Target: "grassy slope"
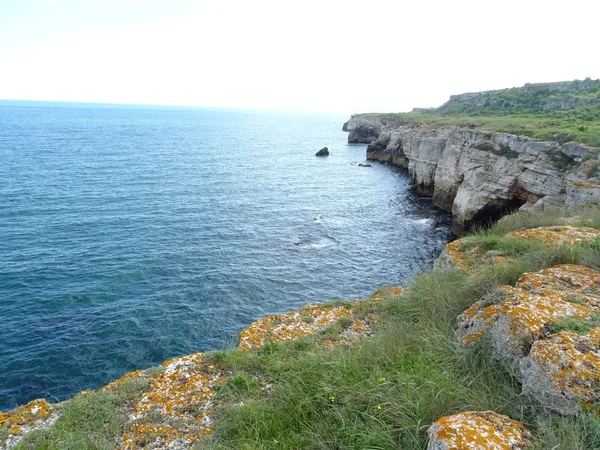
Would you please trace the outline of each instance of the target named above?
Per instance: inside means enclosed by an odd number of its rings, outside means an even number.
[[[294,343],[269,345],[257,354],[234,351],[215,354],[215,359],[238,374],[229,384],[222,386],[221,396],[244,405],[231,407],[220,411],[214,448],[273,449],[277,448],[346,449],[423,449],[426,445],[425,432],[429,424],[441,416],[469,409],[491,409],[525,422],[538,437],[537,448],[585,449],[600,448],[600,420],[597,415],[583,412],[574,418],[535,414],[521,396],[518,383],[509,369],[488,358],[485,344],[467,349],[455,345],[454,334],[456,316],[482,296],[493,294],[500,284],[513,284],[522,273],[561,263],[582,263],[600,269],[600,248],[596,246],[550,248],[538,243],[515,245],[509,240],[504,244],[502,235],[511,230],[557,223],[564,211],[539,214],[519,214],[471,237],[472,243],[494,240],[497,249],[518,257],[517,261],[502,267],[483,267],[475,274],[432,271],[416,279],[408,294],[387,300],[377,307],[384,320],[381,332],[371,339],[356,345],[329,349],[315,345],[314,338]],[[258,383],[258,379],[267,380],[276,387],[267,395]],[[585,224],[600,227],[600,217],[590,217]]]
[[[600,270],[600,245],[550,248],[538,243],[518,245],[501,237],[511,230],[557,224],[566,211],[548,211],[543,213],[510,215],[487,230],[480,230],[469,238],[471,245],[493,246],[495,251],[519,257],[515,262],[500,267],[484,266],[476,273],[431,271],[417,278],[408,293],[397,297],[388,296],[382,303],[365,303],[364,313],[377,312],[382,316],[381,329],[375,336],[352,345],[329,348],[321,344],[324,339],[336,339],[345,324],[343,320],[320,334],[294,342],[268,344],[257,352],[242,352],[236,349],[211,353],[208,357],[234,374],[228,382],[219,385],[218,398],[227,405],[215,411],[216,433],[213,439],[197,444],[197,448],[232,449],[425,449],[427,426],[441,416],[470,409],[482,410],[491,409],[525,422],[538,438],[539,449],[581,449],[600,448],[600,417],[584,412],[573,418],[536,414],[521,396],[518,382],[508,368],[489,358],[486,343],[468,349],[456,346],[454,336],[457,315],[484,295],[492,296],[500,284],[513,284],[522,273],[561,263],[582,263]],[[95,393],[79,396],[63,405],[63,417],[49,430],[34,432],[18,445],[18,449],[110,449],[115,447],[126,426],[126,406],[141,396],[143,379],[112,393]],[[600,215],[589,213],[584,225],[600,228]]]
[[[558,92],[548,88],[549,84],[529,85],[529,89],[524,92],[518,88],[508,89],[501,92],[483,96],[486,100],[484,106],[480,106],[482,98],[458,100],[438,108],[429,109],[429,114],[400,113],[399,117],[405,120],[422,122],[439,126],[463,126],[469,124],[474,127],[497,132],[503,132],[528,136],[535,139],[562,143],[570,141],[582,143],[594,147],[600,147],[600,80],[588,80],[584,82],[576,80],[572,82],[559,83],[567,88]],[[560,101],[579,102],[581,106],[568,110],[547,110],[548,103]]]

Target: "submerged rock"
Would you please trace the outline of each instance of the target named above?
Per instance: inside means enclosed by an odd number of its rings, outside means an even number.
[[[329,151],[327,147],[324,147],[316,153],[315,156],[327,156],[329,155]]]
[[[470,411],[440,418],[430,426],[427,432],[429,440],[427,450],[525,450],[531,441],[531,435],[522,423],[512,420],[508,417],[491,411]]]

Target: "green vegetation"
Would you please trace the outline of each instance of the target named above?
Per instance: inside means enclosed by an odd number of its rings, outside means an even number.
[[[453,100],[437,108],[424,109],[424,114],[401,113],[397,115],[401,120],[419,122],[436,126],[460,126],[528,136],[534,139],[562,143],[572,141],[581,143],[594,147],[600,147],[600,80],[585,79],[559,83],[528,84],[521,88],[516,88],[472,94],[454,96]],[[558,161],[558,165],[565,164]]]
[[[492,116],[448,115],[399,113],[398,115],[402,120],[420,122],[437,126],[466,126],[494,132],[501,132],[527,136],[539,140],[562,143],[570,141],[579,142],[594,147],[600,147],[600,107],[598,107],[598,117],[587,121],[583,127],[578,110],[556,112],[557,114],[544,113],[536,114],[510,114],[499,116]]]
[[[500,116],[510,114],[547,114],[552,117],[561,117],[563,112],[567,110],[577,110],[578,117],[583,121],[592,121],[600,119],[600,111],[594,107],[600,105],[600,80],[577,80],[566,82],[527,84],[523,87],[455,96],[447,103],[431,111],[439,114],[466,115],[489,115]]]
[[[407,294],[389,298],[374,307],[383,319],[380,332],[372,338],[353,345],[330,348],[319,345],[320,337],[314,336],[295,342],[270,344],[255,354],[233,350],[214,355],[220,364],[243,377],[244,382],[234,381],[222,385],[218,395],[229,400],[235,389],[235,401],[241,404],[217,411],[218,429],[211,449],[281,449],[315,448],[424,449],[426,445],[425,433],[429,424],[441,416],[469,409],[491,409],[526,423],[537,438],[536,448],[579,449],[600,448],[600,417],[583,411],[578,418],[564,418],[557,415],[539,415],[529,408],[510,369],[489,358],[486,343],[466,349],[455,345],[454,334],[457,316],[478,299],[491,303],[503,300],[499,285],[514,283],[522,273],[561,263],[584,263],[600,268],[600,254],[589,246],[550,247],[536,241],[526,242],[502,237],[506,232],[538,226],[561,224],[559,218],[565,216],[565,211],[556,210],[539,213],[520,213],[506,218],[489,228],[480,230],[470,237],[471,243],[484,245],[487,249],[520,258],[503,266],[484,265],[476,273],[432,271],[417,278]],[[580,219],[588,226],[600,227],[600,220],[592,213]],[[259,382],[266,383],[271,389],[258,388]]]
[[[148,383],[146,378],[137,378],[126,382],[118,386],[113,392],[92,392],[81,394],[62,405],[60,417],[53,426],[45,430],[34,431],[28,434],[17,446],[16,450],[33,449],[79,450],[88,449],[114,449],[120,438],[123,434],[128,420],[126,406],[141,395]]]
[[[231,374],[229,380],[217,385],[217,404],[225,405],[215,410],[216,431],[214,439],[197,444],[197,448],[230,449],[425,449],[427,427],[441,416],[467,410],[492,410],[524,422],[536,438],[535,449],[600,449],[600,416],[583,410],[574,418],[535,412],[520,394],[520,387],[511,369],[492,359],[486,341],[467,348],[455,344],[456,317],[478,299],[491,304],[502,300],[505,295],[498,286],[514,283],[522,273],[562,263],[574,263],[600,268],[600,243],[573,246],[551,247],[536,241],[521,241],[503,236],[511,231],[541,226],[559,225],[568,212],[561,209],[536,213],[518,213],[504,218],[490,227],[477,230],[462,242],[466,248],[478,246],[488,252],[517,257],[502,265],[484,264],[474,273],[456,269],[447,271],[432,270],[416,278],[407,292],[397,296],[386,294],[381,302],[364,302],[363,314],[376,313],[380,318],[378,332],[371,338],[330,348],[322,342],[338,339],[350,320],[342,319],[320,333],[295,341],[267,344],[256,352],[233,349],[209,353],[204,356]],[[85,394],[65,403],[62,417],[48,430],[33,432],[19,444],[18,449],[112,449],[125,429],[127,405],[141,396],[146,380],[138,379],[123,384],[114,392]],[[588,210],[579,220],[579,224],[600,228],[600,214]],[[553,326],[580,332],[591,324],[564,319]],[[575,294],[569,301],[578,302]]]

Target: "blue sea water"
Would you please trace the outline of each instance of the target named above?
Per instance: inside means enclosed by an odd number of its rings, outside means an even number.
[[[0,411],[40,397],[60,401],[85,388],[97,388],[130,370],[149,367],[175,356],[227,346],[247,324],[264,315],[288,311],[312,302],[365,297],[379,286],[405,283],[431,263],[448,239],[448,218],[411,194],[407,175],[386,165],[358,166],[365,158],[365,145],[348,145],[342,127],[345,115],[178,108],[0,102]],[[313,153],[327,145],[332,155],[318,159]]]

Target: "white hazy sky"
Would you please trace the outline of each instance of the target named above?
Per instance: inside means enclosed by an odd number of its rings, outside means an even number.
[[[600,77],[598,22],[600,10],[599,0],[441,1],[331,0],[0,0],[0,99],[45,100],[207,106],[353,112],[380,111],[406,111],[415,106],[439,106],[450,94],[523,85],[525,83]]]

